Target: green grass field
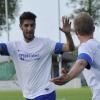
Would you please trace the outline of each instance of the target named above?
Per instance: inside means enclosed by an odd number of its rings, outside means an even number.
[[[90,88],[80,88],[76,89],[57,89],[56,93],[57,91],[57,100],[91,100],[91,93],[89,89]],[[24,98],[22,96],[21,92],[17,91],[0,91],[0,100],[24,100]]]
[[[90,89],[88,88],[76,88],[78,89],[74,88],[76,89],[66,89],[60,90],[62,89],[58,90],[57,91],[57,100],[91,100],[92,95]]]

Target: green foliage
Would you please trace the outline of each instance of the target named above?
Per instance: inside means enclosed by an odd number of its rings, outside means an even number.
[[[8,5],[7,3],[8,7],[8,21],[9,25],[13,23],[14,23],[15,19],[15,17],[18,13],[19,8],[18,5],[18,0],[8,0]],[[6,20],[5,7],[5,0],[0,0],[0,30],[1,30],[5,28]],[[10,27],[9,26],[9,28],[10,28]]]
[[[76,14],[82,11],[85,11],[89,13],[93,18],[95,22],[96,25],[97,23],[97,26],[100,22],[100,17],[99,19],[100,15],[100,1],[98,0],[68,0],[66,4],[68,6],[74,8],[73,12],[74,11],[73,15],[72,13],[71,16],[72,19],[75,15]]]

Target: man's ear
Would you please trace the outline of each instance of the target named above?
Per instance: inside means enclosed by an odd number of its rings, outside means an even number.
[[[78,35],[78,32],[76,32],[76,35]]]
[[[22,25],[20,24],[19,25],[19,26],[22,30]]]
[[[93,26],[93,33],[95,30],[95,26]]]

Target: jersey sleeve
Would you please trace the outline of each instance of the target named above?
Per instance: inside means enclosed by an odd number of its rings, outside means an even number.
[[[8,47],[7,49],[7,44],[3,43],[0,43],[0,51],[1,49],[0,54],[2,55],[9,56]]]
[[[63,52],[62,51],[63,43],[57,42],[59,43],[56,43],[54,51],[55,54],[62,54]]]
[[[63,43],[53,41],[49,39],[47,40],[48,42],[49,48],[53,53],[58,54],[62,54],[63,52],[62,51]]]
[[[81,45],[78,50],[78,55],[77,59],[85,59],[83,60],[87,61],[88,65],[85,67],[88,69],[90,69],[93,62],[93,54],[91,46],[87,44],[83,44],[85,45]]]

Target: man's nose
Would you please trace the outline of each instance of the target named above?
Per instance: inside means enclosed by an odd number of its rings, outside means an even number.
[[[28,26],[28,31],[30,31],[34,28],[32,26]]]

